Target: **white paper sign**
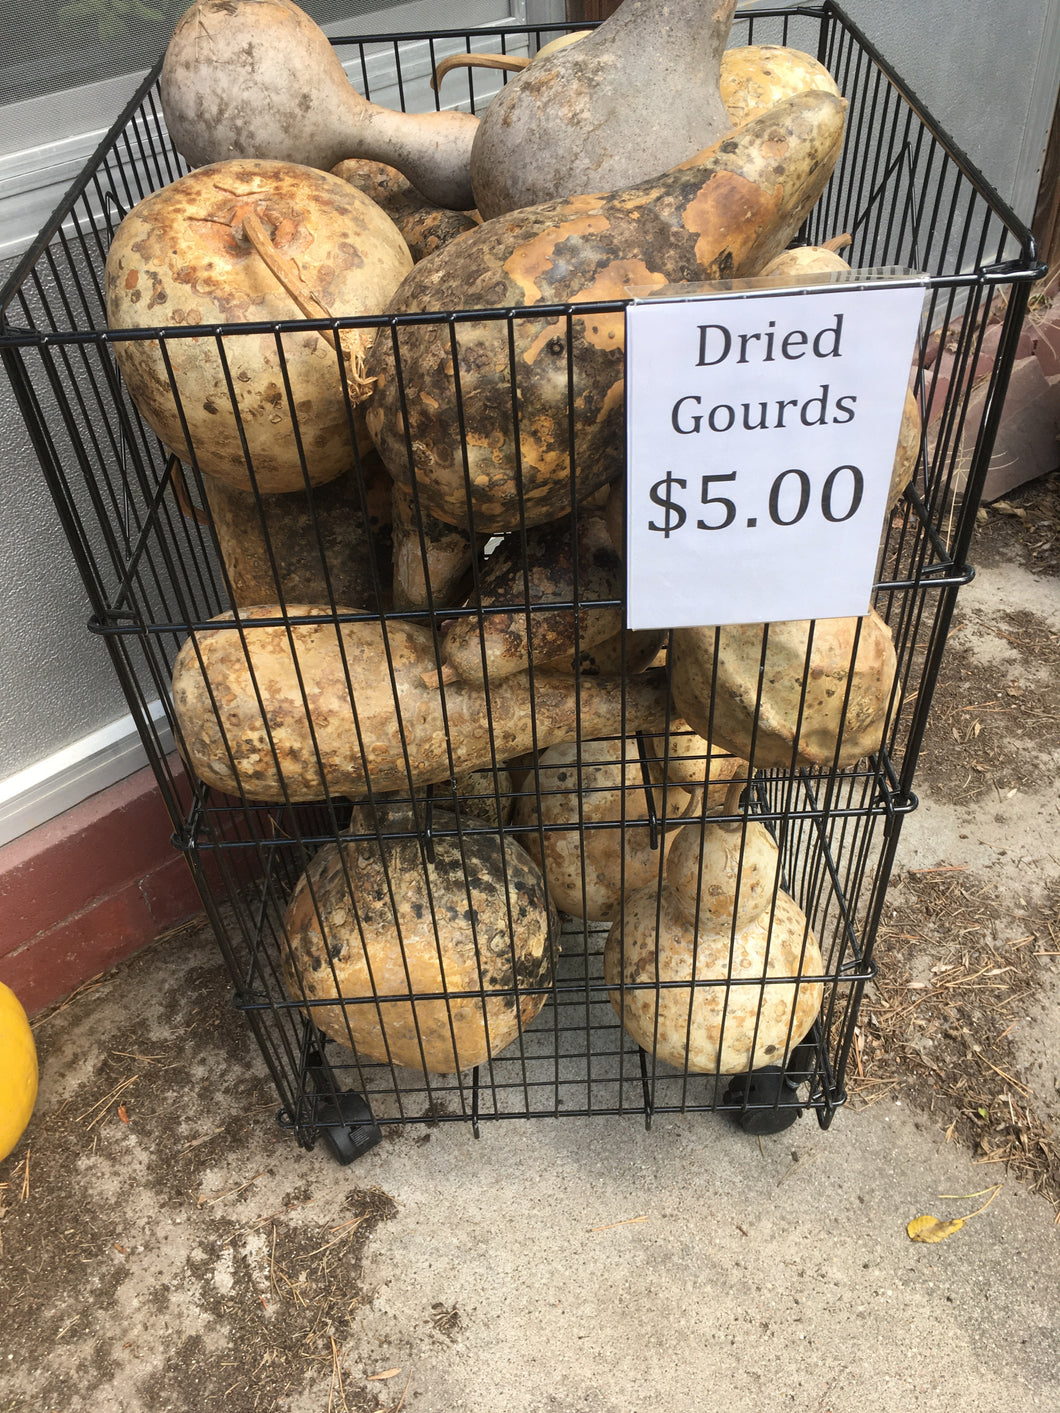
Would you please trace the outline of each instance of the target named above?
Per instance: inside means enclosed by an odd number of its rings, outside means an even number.
[[[809,286],[798,290],[636,302],[627,309],[627,588],[629,628],[639,629],[850,616],[867,613],[924,293],[923,284],[907,282]]]

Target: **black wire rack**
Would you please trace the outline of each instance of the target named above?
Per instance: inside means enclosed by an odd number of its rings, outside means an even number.
[[[139,201],[187,171],[168,141],[154,72],[148,76],[2,291],[2,359],[93,607],[89,629],[104,639],[232,978],[234,1003],[247,1017],[277,1088],[281,1120],[306,1147],[322,1135],[342,1162],[370,1147],[386,1124],[538,1117],[727,1111],[748,1132],[776,1132],[810,1109],[826,1127],[845,1098],[844,1080],[902,818],[915,807],[914,772],[958,588],[969,580],[968,545],[1031,283],[1042,273],[1030,235],[838,7],[826,3],[738,14],[732,43],[782,43],[818,56],[849,101],[846,142],[834,175],[799,238],[809,244],[848,231],[851,267],[907,266],[928,276],[915,388],[923,430],[913,478],[884,525],[873,606],[892,632],[898,665],[879,750],[854,764],[750,768],[718,749],[684,747],[703,787],[682,820],[657,763],[692,737],[666,696],[666,665],[647,670],[618,634],[618,706],[608,731],[585,728],[594,678],[576,626],[567,711],[579,756],[565,773],[542,761],[547,665],[531,655],[522,704],[519,749],[510,749],[509,722],[491,694],[479,718],[479,772],[466,778],[452,755],[422,781],[397,685],[405,626],[421,631],[439,669],[446,624],[566,609],[580,626],[586,610],[609,610],[621,624],[625,588],[593,589],[575,573],[568,595],[541,605],[530,591],[526,516],[504,537],[477,536],[458,594],[427,579],[421,602],[394,606],[394,540],[347,400],[352,464],[340,490],[312,486],[303,450],[304,490],[272,497],[256,488],[248,442],[244,518],[259,585],[248,602],[194,447],[185,464],[165,450],[129,398],[115,355],[121,341],[153,341],[171,369],[189,338],[231,370],[240,340],[264,333],[286,370],[286,337],[312,330],[377,329],[398,351],[428,323],[444,323],[456,351],[464,326],[498,320],[509,339],[511,388],[520,385],[514,349],[548,318],[571,332],[574,317],[621,313],[623,302],[215,326],[186,324],[107,332],[102,269],[118,223]],[[619,897],[633,847],[648,855],[648,885],[659,891],[668,843],[711,809],[746,841],[750,822],[765,828],[779,849],[779,868],[764,911],[773,918],[787,892],[802,910],[802,953],[797,973],[746,978],[730,963],[694,982],[604,978],[610,920],[583,920],[536,900],[546,937],[530,967],[511,960],[526,880],[511,862],[554,837],[573,841],[583,887],[589,878],[588,841],[610,836]],[[270,715],[248,651],[255,634],[269,629],[293,650],[304,634],[368,628],[381,644],[372,686],[388,691],[404,778],[382,790],[350,788],[378,745],[360,716],[366,689],[339,646],[337,713],[353,773],[330,773],[308,664],[288,706],[303,722],[303,765],[320,788],[290,787],[278,733],[265,732],[265,771],[278,781],[272,794],[244,787],[236,740],[219,735],[220,786],[191,772],[171,687],[180,647],[212,629],[238,643],[265,719]],[[815,994],[810,1028],[788,1021],[772,1056],[694,1070],[637,1043],[618,1018],[628,994],[672,991],[688,1011],[709,997],[724,1033],[747,994],[760,997],[755,1035],[772,997]],[[477,974],[418,986],[396,923],[386,980],[362,942],[368,906],[351,872],[361,854],[380,862],[391,907],[422,890],[439,953],[454,903],[435,898],[437,856],[468,858],[457,925],[477,960]],[[401,103],[444,53],[528,50],[565,26],[376,36],[334,41],[359,91]],[[332,938],[316,963],[329,987],[310,976],[292,938],[291,899],[308,889],[318,922],[325,905],[305,876],[326,859],[339,884],[353,950],[368,956],[369,986],[344,992]],[[453,1042],[468,1010],[489,1036],[474,1062],[438,1071],[422,1047],[433,1024]],[[499,537],[515,545],[525,592],[483,604],[485,564]],[[308,607],[273,506],[297,503],[300,544],[314,565]],[[498,76],[469,69],[453,79],[470,111],[484,105]],[[487,925],[469,876],[489,854],[498,915]],[[664,717],[644,727],[622,693],[653,682]],[[414,1053],[394,1053],[387,1016],[408,1015]],[[596,763],[618,759],[618,785],[601,811]],[[576,546],[587,512],[575,504],[554,534]],[[349,607],[339,561],[355,558],[361,602]],[[414,492],[412,561],[430,566]],[[451,688],[436,689],[447,747],[452,750]],[[494,1005],[515,1019],[497,1045],[487,1016]],[[544,802],[566,799],[564,820],[545,823]],[[283,397],[297,437],[301,429],[287,380]],[[666,641],[653,645],[653,662],[666,664]],[[705,790],[722,780],[724,804]]]

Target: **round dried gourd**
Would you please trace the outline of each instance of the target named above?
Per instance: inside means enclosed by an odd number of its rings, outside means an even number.
[[[693,928],[677,889],[667,883],[660,889],[649,886],[626,898],[621,918],[610,928],[604,954],[604,974],[613,1006],[634,1042],[661,1061],[691,1072],[733,1074],[783,1062],[812,1026],[821,1006],[824,988],[819,980],[802,980],[823,974],[821,953],[803,912],[788,894],[778,891],[773,905],[743,927]]]
[[[749,777],[747,763],[723,749],[711,745],[709,741],[691,730],[682,718],[671,718],[668,732],[645,737],[648,755],[657,762],[663,778],[671,784],[680,785],[703,799],[703,807],[709,810],[720,807],[725,803],[731,783],[737,779],[743,784]]]
[[[313,1006],[312,1016],[319,1029],[365,1058],[443,1075],[485,1064],[512,1043],[545,1005],[552,976],[552,950],[559,924],[538,869],[516,841],[487,832],[455,834],[456,817],[434,810],[433,857],[429,862],[417,835],[327,843],[317,852],[295,889],[286,912],[285,982],[291,998],[306,1002],[342,1000],[350,1004]],[[384,810],[388,829],[413,828],[412,814]]]
[[[678,711],[700,734],[710,730],[713,741],[759,768],[809,766],[844,768],[880,749],[895,689],[897,662],[890,628],[873,609],[867,616],[747,625],[674,629],[671,650],[673,700]]]
[[[624,894],[658,880],[663,861],[676,835],[675,821],[689,805],[689,794],[677,786],[666,788],[645,785],[636,739],[559,744],[540,753],[537,770],[538,796],[531,776],[516,803],[513,822],[527,851],[542,866],[551,896],[561,911],[576,918],[603,920],[617,917]],[[654,849],[649,828],[649,788],[652,808],[660,825]]]
[[[797,49],[774,45],[752,45],[727,49],[722,59],[719,78],[720,95],[732,125],[739,127],[791,95],[808,90],[818,90],[839,96],[840,91],[831,73],[811,55]]]
[[[406,245],[390,218],[363,193],[327,173],[288,163],[242,160],[200,168],[145,198],[121,221],[108,253],[105,278],[108,326],[112,329],[174,328],[162,347],[159,338],[114,342],[115,356],[133,402],[166,447],[183,461],[242,490],[266,493],[296,491],[331,480],[354,465],[356,424],[350,408],[369,394],[363,361],[374,329],[242,333],[241,324],[379,314],[413,264]],[[229,325],[232,336],[179,335],[181,326]]]
[[[771,834],[761,822],[746,818],[707,818],[686,824],[675,841],[667,861],[667,881],[676,891],[679,905],[692,925],[729,927],[733,918],[737,930],[753,921],[771,903],[779,878],[779,850]],[[737,808],[734,799],[743,787],[738,783],[731,788],[723,810],[727,815]]]

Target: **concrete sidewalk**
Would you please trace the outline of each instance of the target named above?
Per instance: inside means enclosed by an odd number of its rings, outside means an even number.
[[[946,1143],[941,1126],[891,1100],[841,1112],[827,1133],[808,1115],[783,1134],[758,1142],[716,1115],[657,1120],[649,1133],[639,1120],[541,1120],[484,1125],[479,1142],[462,1123],[389,1130],[383,1143],[350,1168],[339,1167],[322,1147],[306,1154],[274,1123],[275,1094],[240,1019],[227,1012],[227,986],[210,937],[198,931],[162,940],[44,1022],[38,1033],[43,1063],[41,1099],[29,1138],[28,1196],[21,1202],[25,1150],[9,1160],[3,1237],[2,1407],[82,1413],[200,1413],[216,1405],[239,1413],[393,1409],[477,1413],[757,1413],[787,1407],[830,1413],[1056,1408],[1060,1399],[1060,1240],[1050,1204],[1008,1180],[988,1210],[938,1246],[911,1243],[904,1226],[919,1213],[956,1217],[982,1204],[971,1194],[1006,1176]]]

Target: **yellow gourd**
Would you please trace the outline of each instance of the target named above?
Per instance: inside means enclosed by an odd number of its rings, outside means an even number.
[[[15,993],[0,982],[0,1162],[12,1152],[27,1127],[34,1108],[38,1087],[38,1063],[32,1032],[25,1012]]]

